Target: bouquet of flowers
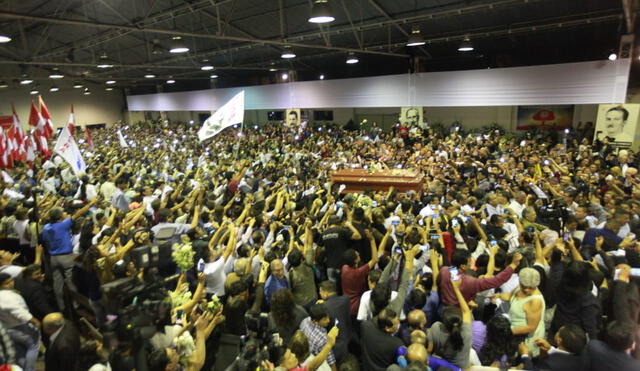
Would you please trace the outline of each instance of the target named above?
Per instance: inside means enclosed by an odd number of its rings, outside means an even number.
[[[218,295],[213,295],[213,296],[209,302],[207,304],[207,308],[210,312],[215,313],[216,313],[221,306],[222,304],[217,296]]]
[[[190,270],[194,265],[194,261],[193,261],[195,253],[192,248],[192,244],[187,237],[186,242],[184,238],[181,244],[174,244],[173,248],[172,257],[177,266],[184,272]]]
[[[187,360],[191,354],[195,351],[195,343],[193,337],[189,331],[185,331],[180,337],[174,338],[173,343],[176,348],[176,352],[179,354],[181,363],[186,364]]]
[[[171,302],[172,307],[177,307],[185,304],[190,301],[192,297],[192,293],[187,289],[188,290],[180,291],[169,291],[169,295]]]

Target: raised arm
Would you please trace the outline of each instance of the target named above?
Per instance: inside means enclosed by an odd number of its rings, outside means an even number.
[[[71,217],[74,220],[80,217],[89,211],[89,209],[93,206],[99,201],[99,197],[96,197],[85,205],[85,206],[75,212]]]
[[[375,239],[373,235],[369,229],[365,230],[365,234],[368,240],[369,240],[371,251],[371,258],[367,264],[368,264],[370,269],[374,268],[378,260],[378,257],[379,253],[377,248]]]
[[[458,301],[462,314],[462,319],[464,323],[471,323],[471,311],[469,307],[460,290],[460,287],[462,280],[454,281],[452,279],[452,285]]]

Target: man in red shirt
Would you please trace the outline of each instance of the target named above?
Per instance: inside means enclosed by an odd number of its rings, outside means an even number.
[[[461,249],[457,249],[453,252],[452,261],[452,265],[457,268],[462,281],[460,287],[462,295],[467,302],[473,299],[478,292],[496,288],[507,282],[520,263],[522,255],[518,253],[514,254],[511,264],[504,270],[494,277],[482,278],[476,278],[466,274],[471,267],[470,254],[467,250]],[[458,306],[459,304],[451,283],[451,275],[448,267],[442,267],[437,278],[441,301],[448,306]]]
[[[370,231],[366,229],[365,234],[370,241],[371,253],[371,260],[366,264],[360,266],[361,260],[359,253],[354,249],[349,249],[345,251],[343,256],[346,264],[342,266],[341,275],[342,290],[344,295],[347,295],[350,299],[350,312],[351,316],[356,316],[360,302],[360,297],[367,289],[367,276],[369,272],[375,265],[378,259],[378,253],[375,239]]]

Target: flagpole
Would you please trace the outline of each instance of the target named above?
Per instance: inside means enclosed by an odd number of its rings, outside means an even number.
[[[244,135],[244,134],[240,135],[238,135],[238,141],[237,146],[235,150],[235,156],[234,156],[236,161],[238,160],[238,156],[239,152],[240,144]],[[239,134],[243,133],[244,125],[243,121],[242,123],[241,121],[241,126]]]

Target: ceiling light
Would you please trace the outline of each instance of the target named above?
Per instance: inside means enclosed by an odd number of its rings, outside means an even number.
[[[113,87],[106,87],[105,89],[106,91],[110,91],[114,90]]]
[[[112,68],[113,66],[114,65],[110,62],[108,57],[105,51],[102,51],[99,57],[99,62],[98,60],[97,67],[100,68]]]
[[[114,80],[108,80],[107,79],[106,84],[114,84],[117,82]]]
[[[319,77],[320,80],[324,80],[325,79],[325,75],[323,74],[322,73]]]
[[[219,76],[217,74],[213,74],[209,76],[211,77],[209,78],[213,79],[217,79]]]
[[[355,64],[359,62],[359,60],[353,52],[350,52],[346,61],[347,64]]]
[[[91,93],[89,89],[90,88],[85,88],[83,94],[86,95],[90,95]]]
[[[281,76],[282,79],[284,80],[288,80],[288,76],[289,77],[287,73],[283,73]]]
[[[54,68],[51,73],[50,72],[49,78],[54,79],[60,79],[64,77],[64,75],[60,73],[60,71],[56,68]]]
[[[4,81],[0,81],[0,88],[7,88],[9,85]]]
[[[172,42],[170,50],[170,53],[175,53],[173,54],[189,52],[189,48],[184,42],[180,36],[176,36],[172,38]]]
[[[26,76],[23,76],[23,77],[20,82],[20,84],[25,85],[31,84],[34,81]]]
[[[53,86],[48,90],[51,92],[55,92],[59,91],[59,88],[58,87],[54,85],[55,86]]]
[[[165,50],[162,47],[157,39],[154,39],[152,43],[153,43],[152,50],[152,54],[156,55],[163,54]]]
[[[7,43],[11,41],[12,39],[12,38],[6,35],[2,34],[0,34],[0,43]]]
[[[30,92],[31,95],[35,95],[39,93],[39,92],[38,90],[34,88],[34,90],[33,88]]]
[[[617,60],[618,57],[616,53],[612,50],[609,55],[608,58],[611,61],[613,61]]]
[[[82,88],[83,86],[83,84],[79,81],[74,81],[73,83],[73,87],[76,88]]]
[[[281,58],[286,59],[291,59],[296,57],[296,55],[293,51],[290,46],[285,46],[283,51],[281,55]]]
[[[458,51],[464,52],[473,51],[474,49],[474,48],[469,38],[467,37],[465,37],[460,45],[458,49]]]
[[[200,67],[201,70],[206,71],[213,70],[214,68],[214,66],[210,65],[204,65]]]
[[[170,79],[166,80],[166,83],[169,84],[174,84],[175,82],[175,80],[173,79]]]
[[[418,28],[414,27],[412,30],[407,43],[406,46],[411,47],[420,46],[425,45],[425,41],[421,34],[420,30]]]
[[[156,77],[156,75],[152,73],[149,73],[149,72],[145,74],[144,77],[147,78],[151,79]]]
[[[329,23],[335,20],[332,10],[327,0],[316,0],[312,7],[311,15],[307,22],[314,23]]]

